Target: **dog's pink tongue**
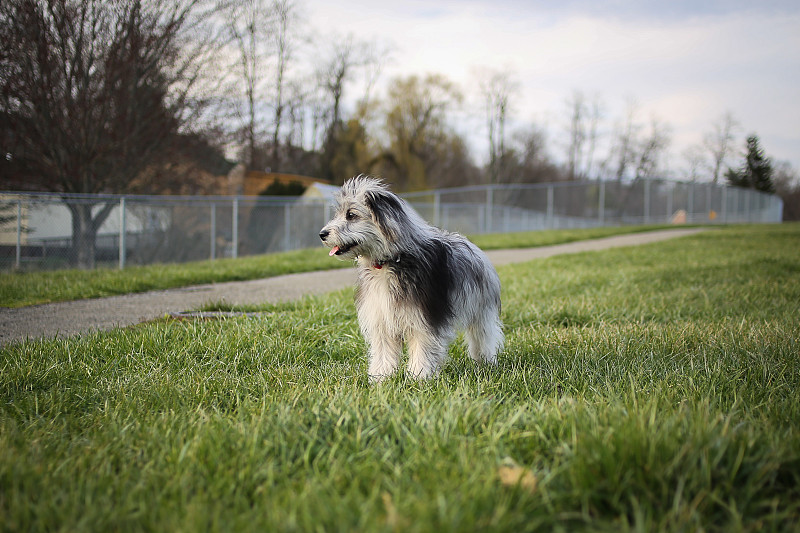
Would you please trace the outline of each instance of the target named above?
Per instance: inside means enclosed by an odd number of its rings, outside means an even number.
[[[329,255],[330,256],[334,256],[339,249],[339,247],[337,246],[335,246],[330,250]]]

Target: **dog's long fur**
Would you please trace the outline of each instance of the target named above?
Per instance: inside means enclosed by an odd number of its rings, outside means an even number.
[[[471,358],[478,362],[494,363],[504,340],[500,318],[500,282],[495,270],[483,252],[461,235],[443,231],[429,225],[403,200],[391,192],[380,180],[365,176],[359,176],[346,181],[338,195],[336,215],[319,233],[323,243],[331,248],[330,255],[345,259],[356,259],[358,271],[356,302],[361,331],[369,345],[369,377],[372,382],[380,381],[395,372],[399,364],[404,340],[408,346],[408,376],[425,379],[434,375],[441,369],[447,355],[447,349],[459,330],[464,330]]]

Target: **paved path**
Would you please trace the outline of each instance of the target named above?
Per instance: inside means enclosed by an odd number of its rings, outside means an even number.
[[[13,309],[0,308],[0,346],[10,342],[41,338],[64,337],[96,330],[107,330],[117,327],[131,325],[161,317],[168,313],[197,309],[205,304],[222,302],[232,305],[246,305],[286,301],[312,294],[321,294],[355,284],[356,279],[355,270],[350,268],[288,275],[250,281],[218,283],[185,288],[33,306]],[[683,228],[625,235],[536,248],[488,251],[487,255],[496,266],[557,255],[644,244],[692,234],[704,230],[693,228]]]

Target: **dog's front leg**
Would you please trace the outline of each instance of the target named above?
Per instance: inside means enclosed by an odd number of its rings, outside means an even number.
[[[368,373],[370,383],[378,383],[390,376],[395,372],[398,366],[402,350],[402,341],[400,337],[393,335],[381,328],[377,328],[380,330],[367,333],[366,335],[369,345],[369,366]]]
[[[419,379],[427,379],[436,375],[442,366],[446,357],[448,344],[453,339],[447,338],[443,338],[428,331],[415,331],[408,337],[408,360],[407,375],[412,378]]]

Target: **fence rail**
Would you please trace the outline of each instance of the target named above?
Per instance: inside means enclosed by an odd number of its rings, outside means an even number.
[[[61,268],[73,266],[119,266],[237,257],[319,246],[318,232],[332,214],[331,201],[320,198],[185,196],[60,195],[0,192],[0,268]],[[783,204],[779,197],[754,191],[702,183],[686,183],[658,180],[640,180],[629,183],[604,181],[519,185],[473,186],[405,194],[404,198],[427,220],[444,229],[469,234],[657,223],[772,223],[781,221]],[[74,237],[81,212],[95,217],[96,229],[91,244]],[[89,264],[78,265],[87,255],[79,246],[89,247]],[[106,217],[98,224],[96,218],[103,212]]]

